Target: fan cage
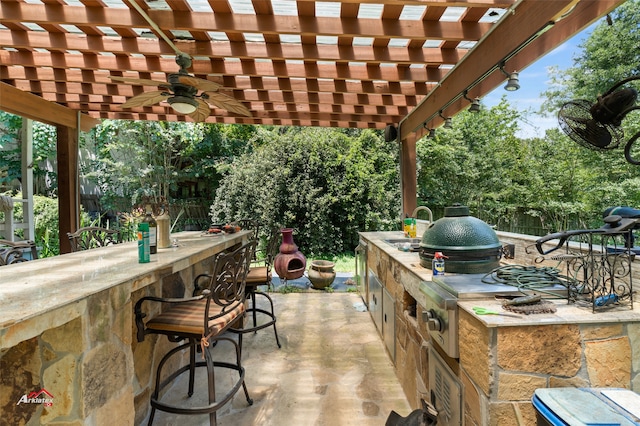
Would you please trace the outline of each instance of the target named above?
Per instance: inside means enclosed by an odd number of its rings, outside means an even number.
[[[570,137],[573,141],[586,148],[599,151],[604,151],[617,148],[620,144],[624,136],[624,132],[620,127],[609,124],[602,124],[593,119],[590,110],[592,105],[589,101],[582,99],[566,102],[561,108],[558,114],[559,125],[565,134]]]

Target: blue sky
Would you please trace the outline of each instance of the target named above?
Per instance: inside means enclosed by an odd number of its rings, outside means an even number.
[[[503,89],[504,83],[482,98],[482,102],[485,106],[490,107],[497,105],[504,94],[509,103],[521,111],[531,110],[537,113],[543,101],[542,93],[547,89],[549,82],[548,68],[554,66],[562,70],[572,67],[574,58],[579,51],[578,45],[588,38],[596,23],[590,26],[567,41],[523,70],[519,70],[519,76],[521,88],[514,92],[508,92]],[[558,127],[556,115],[545,117],[535,114],[529,114],[528,122],[520,122],[521,130],[518,135],[522,137],[543,137],[546,129]]]

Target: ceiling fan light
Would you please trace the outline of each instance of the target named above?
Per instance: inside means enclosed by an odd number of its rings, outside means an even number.
[[[519,89],[520,88],[519,81],[518,73],[516,72],[512,72],[509,76],[507,83],[504,88],[508,91],[515,91]]]
[[[173,96],[167,100],[175,112],[182,114],[190,114],[196,111],[198,104],[196,100],[192,98],[183,96]]]

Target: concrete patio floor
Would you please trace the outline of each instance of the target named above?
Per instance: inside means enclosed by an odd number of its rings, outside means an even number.
[[[396,377],[392,365],[368,312],[362,310],[362,300],[357,293],[316,291],[300,293],[272,293],[277,317],[277,326],[282,348],[278,349],[272,328],[263,329],[256,334],[244,334],[243,361],[246,372],[246,383],[254,403],[249,407],[242,390],[218,412],[218,426],[271,425],[275,426],[294,425],[306,426],[383,425],[392,409],[405,417],[412,411]],[[153,425],[209,425],[207,416],[179,416],[158,411]],[[183,375],[167,393],[168,400],[185,402],[187,377]],[[203,404],[206,398],[206,379],[198,382],[194,396],[187,403]],[[237,372],[221,370],[216,379],[218,390],[237,378]],[[218,360],[230,354],[230,343],[221,342],[212,349]]]

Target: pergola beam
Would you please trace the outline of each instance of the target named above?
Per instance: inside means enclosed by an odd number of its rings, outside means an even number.
[[[208,79],[235,90],[254,90],[283,91],[319,93],[358,93],[414,96],[425,95],[437,84],[406,81],[391,82],[368,80],[359,81],[339,79],[328,80],[310,79],[283,79],[272,76],[245,76],[233,76],[213,77]],[[0,80],[36,80],[42,82],[51,82],[91,84],[97,83],[103,85],[109,83],[108,90],[115,94],[119,94],[132,89],[124,85],[113,84],[108,77],[109,73],[96,70],[70,70],[59,68],[4,65],[0,63]],[[142,78],[141,73],[135,73],[127,72],[125,76],[133,78]],[[158,78],[165,78],[164,74]]]
[[[447,49],[415,47],[389,49],[385,47],[342,45],[289,45],[223,41],[199,41],[176,41],[175,45],[182,51],[194,57],[202,56],[211,57],[233,57],[243,59],[319,61],[385,63],[403,64],[418,63],[437,65],[445,64],[454,65],[469,51],[465,48],[451,48]],[[98,54],[102,52],[110,52],[116,55],[140,54],[145,55],[173,55],[174,51],[165,43],[155,39],[139,40],[135,38],[125,39],[108,39],[95,35],[82,35],[62,33],[53,34],[31,31],[13,31],[9,33],[0,33],[0,45],[10,45],[18,49],[42,49],[61,52],[76,51],[85,54]]]
[[[310,117],[293,119],[287,114],[284,118],[268,118],[270,117],[251,119],[243,117],[213,116],[207,119],[207,123],[231,124],[264,125],[283,126],[335,127],[342,128],[376,129],[381,130],[384,123],[376,122],[348,121],[343,120],[340,114],[340,119],[330,120],[323,120],[308,118]],[[142,120],[161,121],[190,122],[189,118],[183,115],[175,115],[155,114],[139,113],[135,114],[127,113],[117,113],[105,112],[97,114],[104,119]]]
[[[59,125],[75,129],[78,127],[78,116],[77,111],[72,110],[63,106],[50,102],[38,96],[25,92],[5,83],[0,82],[0,110],[55,126]],[[97,125],[100,121],[85,114],[80,114],[80,125],[81,131],[88,131]]]
[[[256,90],[250,89],[240,90],[236,89],[231,92],[225,91],[239,100],[250,102],[270,102],[274,104],[291,104],[324,105],[328,107],[335,105],[340,105],[370,107],[392,107],[398,110],[402,109],[404,115],[408,114],[408,107],[417,105],[416,96],[408,96],[389,94],[349,93],[272,90]],[[24,91],[38,91],[42,97],[50,101],[62,103],[87,101],[92,103],[110,105],[117,103],[123,103],[130,97],[138,93],[132,86],[82,83],[41,81],[35,89],[29,80],[13,80],[14,87]],[[61,89],[65,93],[60,93]]]
[[[423,21],[400,21],[360,18],[336,18],[311,16],[257,15],[226,13],[185,12],[168,10],[147,10],[148,14],[159,27],[168,29],[207,32],[214,28],[218,32],[245,34],[258,32],[264,34],[288,34],[322,36],[380,37],[381,33],[387,38],[412,38],[418,35],[424,38],[460,41],[478,40],[493,24],[478,22],[440,22],[436,25],[430,25]],[[10,23],[32,22],[41,26],[60,24],[80,26],[99,26],[115,28],[150,28],[149,24],[133,10],[96,7],[84,7],[55,4],[31,4],[3,1],[0,7],[0,12],[3,21]]]
[[[403,117],[402,115],[359,113],[344,111],[340,108],[335,111],[299,111],[295,104],[290,104],[288,108],[283,108],[280,110],[267,110],[255,112],[253,116],[249,118],[245,118],[245,124],[251,124],[263,119],[283,120],[290,119],[295,120],[346,121],[370,123],[376,128],[383,129],[386,123],[395,121]],[[170,117],[179,117],[174,113],[170,113],[171,110],[160,107],[147,107],[138,111],[132,111],[124,110],[120,113],[113,113],[107,107],[104,110],[105,115],[99,115],[103,118],[112,117],[126,119],[134,119],[138,115],[164,115]],[[206,122],[211,122],[220,117],[229,117],[238,121],[243,120],[239,117],[231,116],[223,110],[213,110],[213,113],[207,118]],[[187,117],[186,121],[192,120]],[[97,114],[94,110],[92,114]],[[80,107],[81,103],[76,105]]]
[[[395,82],[410,81],[414,82],[433,83],[440,81],[447,71],[434,68],[386,67],[370,66],[363,64],[306,62],[301,64],[282,61],[263,62],[255,60],[242,60],[235,62],[228,62],[223,59],[210,58],[209,60],[195,60],[191,71],[197,76],[216,75],[262,77],[268,76],[294,78],[357,80],[382,80]],[[107,70],[116,75],[123,74],[122,70],[135,69],[150,73],[161,73],[168,74],[178,72],[178,67],[174,59],[119,56],[114,57],[90,54],[45,53],[26,51],[0,51],[0,63],[10,64],[19,64],[26,67],[73,68],[92,70]]]

